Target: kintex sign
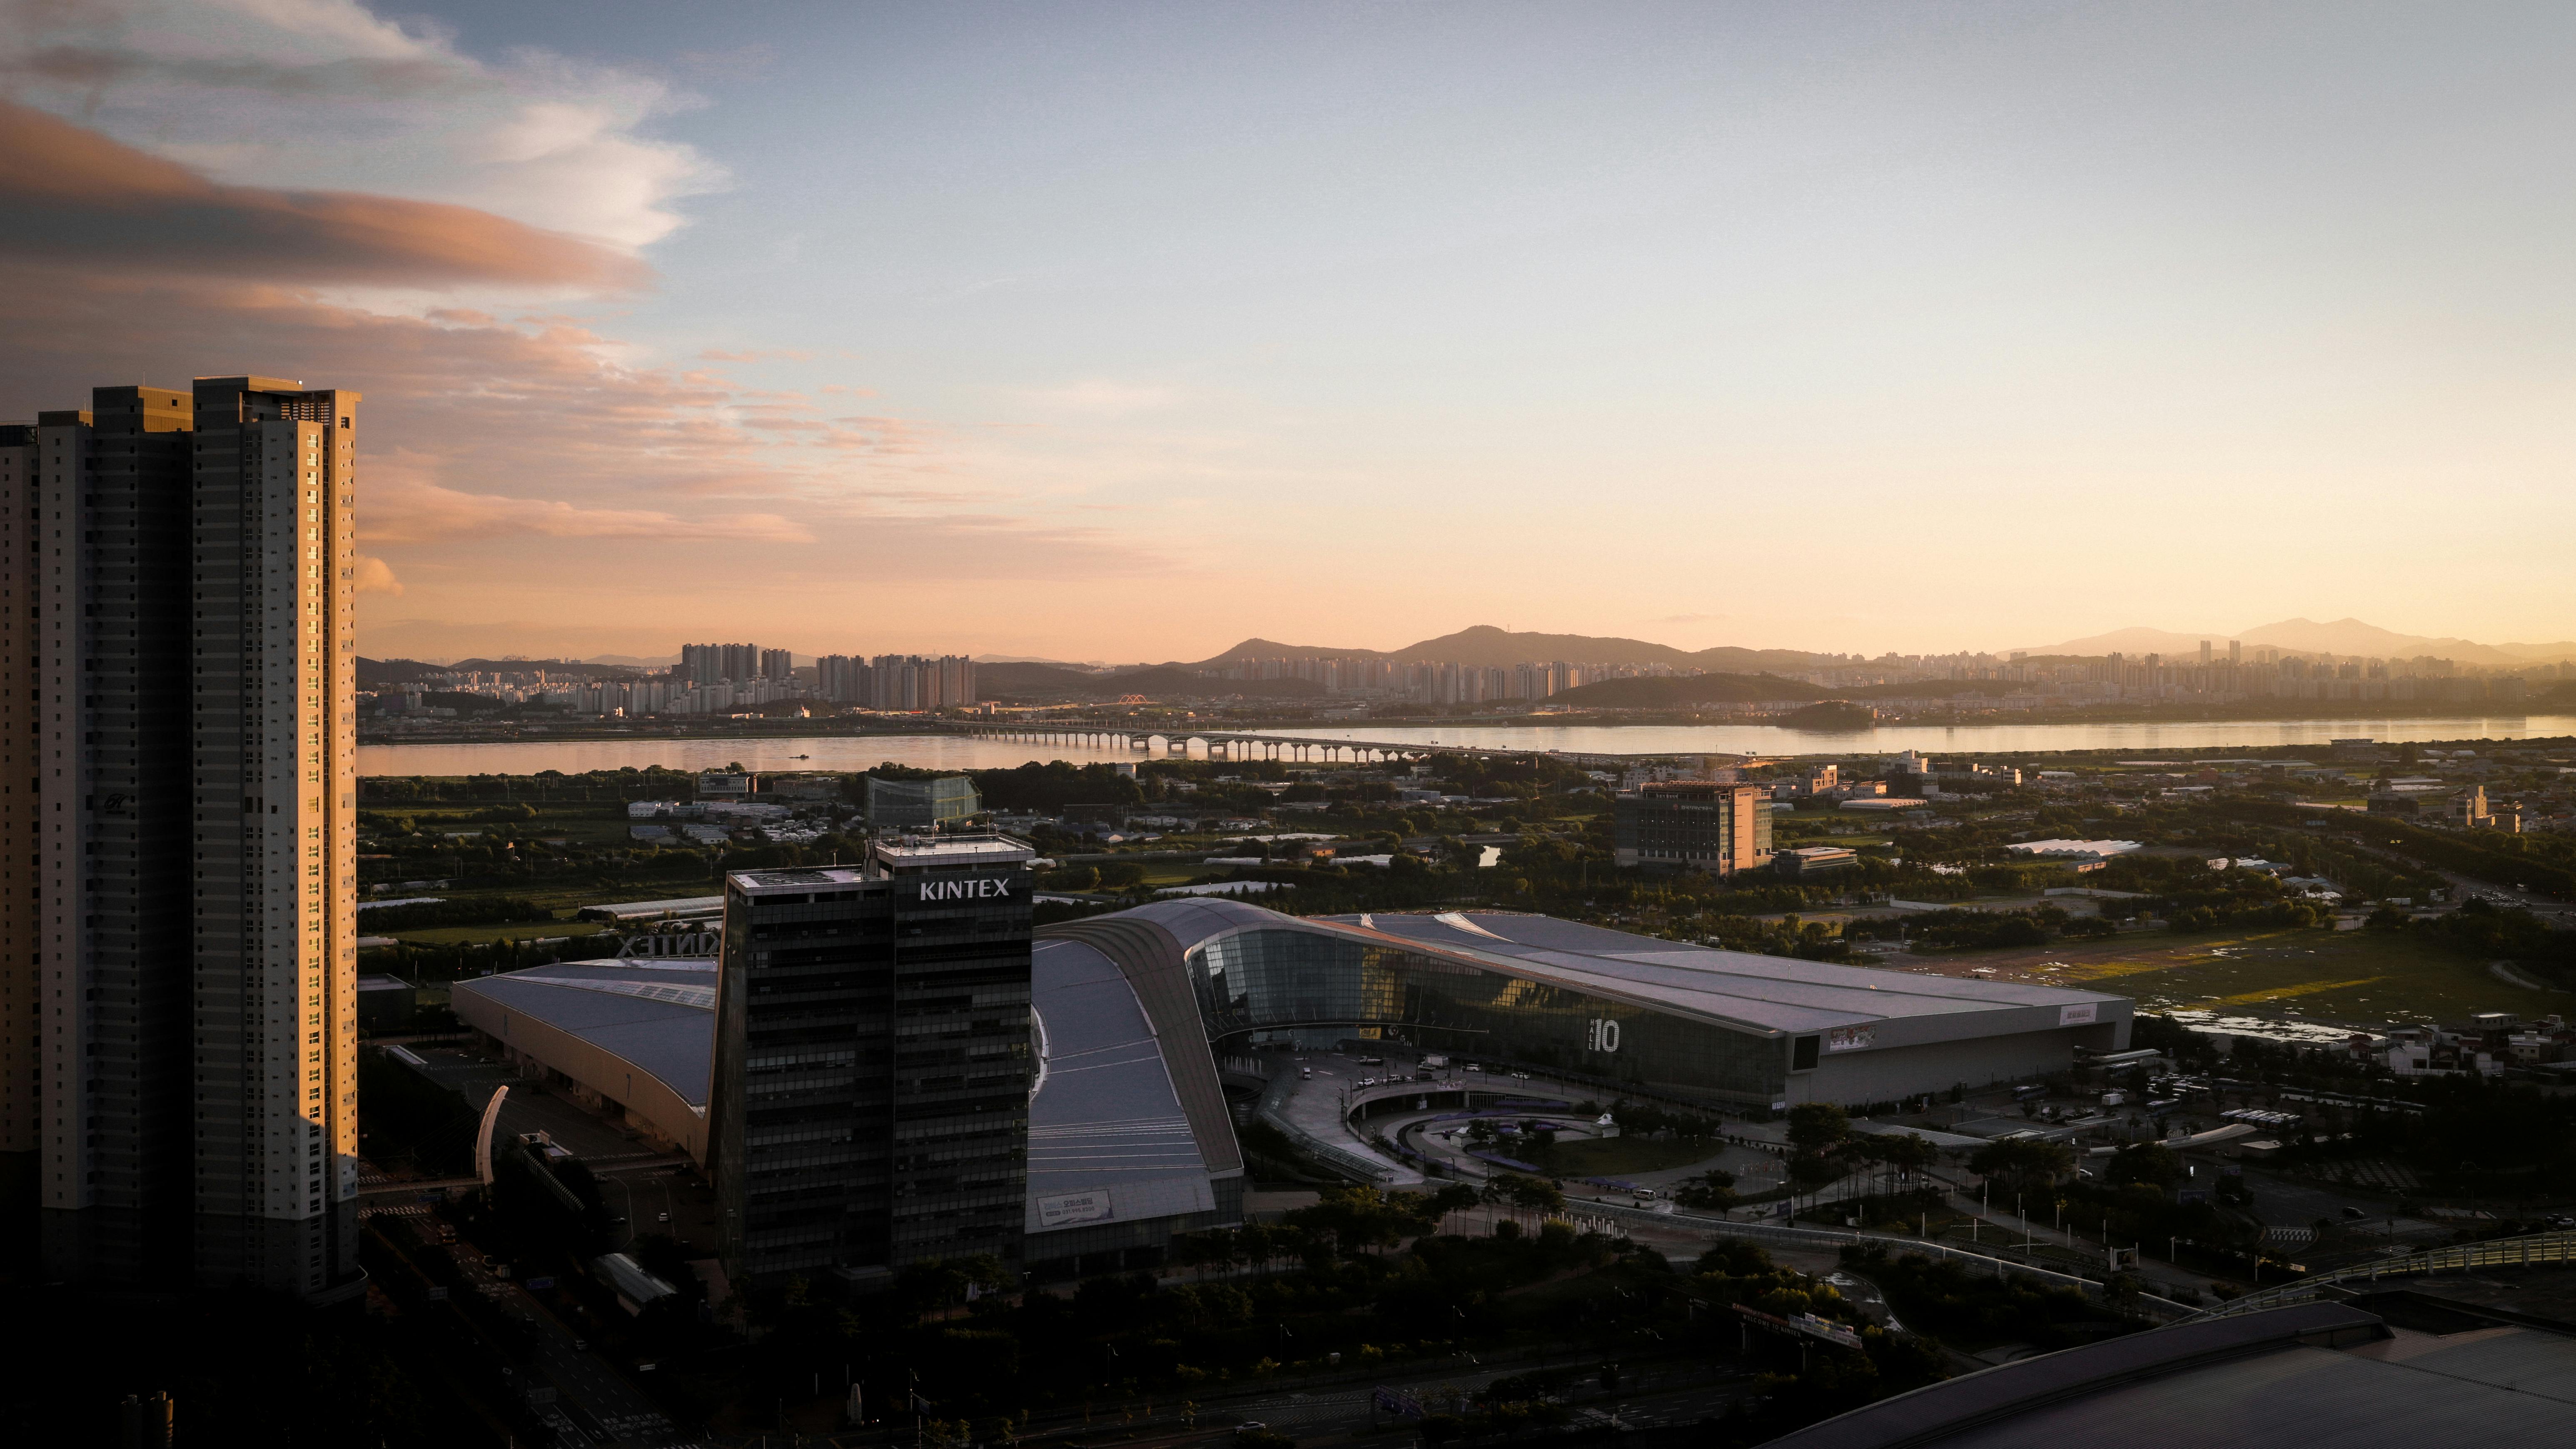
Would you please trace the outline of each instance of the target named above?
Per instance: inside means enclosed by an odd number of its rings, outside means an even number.
[[[1025,895],[1018,878],[1009,876],[932,876],[915,878],[913,900],[922,903],[959,902],[981,900],[996,900]]]

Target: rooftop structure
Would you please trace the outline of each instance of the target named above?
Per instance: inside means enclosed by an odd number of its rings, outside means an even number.
[[[2047,859],[2063,858],[2067,859],[2096,860],[2133,852],[2144,848],[2140,842],[2108,839],[2094,840],[2047,839],[2010,843],[2005,848],[2011,852]]]
[[[581,907],[576,912],[576,919],[613,922],[631,922],[701,918],[721,915],[724,899],[721,895],[619,903],[606,903]]]
[[[2367,1294],[2343,1302],[2304,1304],[2231,1318],[2203,1319],[2007,1364],[1879,1401],[1772,1441],[1773,1449],[2050,1449],[2079,1444],[2095,1449],[2174,1449],[2286,1443],[2321,1449],[2452,1443],[2537,1444],[2576,1442],[2576,1325],[2460,1300],[2434,1291]]]
[[[901,875],[975,867],[991,867],[1022,864],[1035,857],[1035,850],[1025,842],[1006,835],[991,834],[966,836],[882,839],[871,843],[872,858],[890,874]]]
[[[1777,852],[1772,863],[1782,875],[1795,879],[1856,867],[1859,862],[1857,852],[1847,847],[1809,846]]]
[[[981,802],[972,780],[962,775],[918,780],[886,779],[869,775],[866,784],[866,817],[877,828],[933,828],[945,822],[964,819],[981,812]]]

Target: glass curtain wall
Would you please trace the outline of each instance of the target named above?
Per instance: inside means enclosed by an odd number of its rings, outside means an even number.
[[[1396,1036],[1424,1048],[1485,1060],[1550,1067],[1703,1099],[1763,1103],[1777,1100],[1785,1083],[1787,1047],[1776,1039],[1686,1019],[1501,972],[1312,932],[1254,929],[1218,937],[1189,952],[1188,969],[1209,1035],[1237,1042],[1283,1041],[1320,1049],[1348,1037]]]

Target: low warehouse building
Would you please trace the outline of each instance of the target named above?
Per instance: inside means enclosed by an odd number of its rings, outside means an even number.
[[[707,1149],[706,1117],[717,964],[711,959],[659,958],[560,963],[454,983],[451,1006],[459,1018],[531,1073],[562,1083],[587,1105],[618,1108],[627,1122],[667,1149],[684,1150],[703,1168]]]

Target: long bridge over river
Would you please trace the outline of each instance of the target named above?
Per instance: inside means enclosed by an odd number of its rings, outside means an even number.
[[[1125,748],[1145,755],[1186,756],[1195,742],[1210,759],[1318,761],[1360,763],[1410,761],[1446,756],[1470,756],[1506,759],[1544,758],[1578,764],[1623,766],[1651,759],[1704,759],[1709,752],[1667,752],[1656,755],[1503,748],[1419,741],[1388,741],[1220,730],[1139,729],[1135,727],[1069,722],[960,725],[959,731],[973,737],[1026,743],[1075,745],[1102,750]]]

